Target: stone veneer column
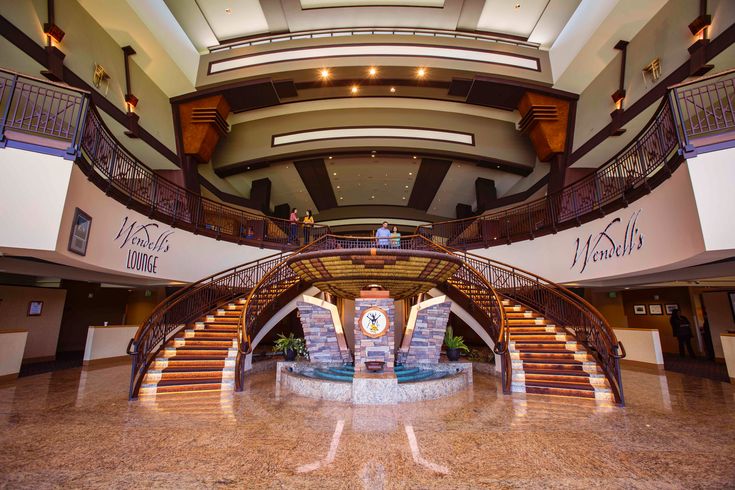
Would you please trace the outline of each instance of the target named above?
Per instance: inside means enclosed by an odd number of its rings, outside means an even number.
[[[300,316],[300,320],[304,331],[306,345],[309,352],[310,362],[335,363],[341,363],[342,359],[337,338],[337,334],[332,319],[332,313],[326,308],[303,301],[298,301],[297,305]]]
[[[355,298],[355,314],[354,333],[355,339],[354,350],[355,372],[369,372],[363,363],[367,360],[380,360],[385,361],[384,372],[393,372],[395,363],[395,338],[394,331],[395,311],[394,300],[390,298]],[[373,306],[378,307],[386,311],[390,324],[382,337],[373,338],[364,334],[359,324],[360,316],[364,310]]]
[[[446,301],[418,311],[417,317],[406,360],[406,365],[429,364],[437,364],[439,361],[441,350],[447,326],[451,305],[451,301]]]

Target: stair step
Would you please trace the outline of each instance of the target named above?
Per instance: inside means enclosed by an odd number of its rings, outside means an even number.
[[[215,359],[224,359],[231,356],[229,350],[199,350],[181,349],[177,349],[176,352],[169,356],[169,359]]]
[[[217,383],[209,382],[211,383],[193,384],[191,383],[178,385],[158,386],[155,391],[157,395],[173,393],[192,392],[221,391],[232,390],[232,385],[223,383]]]
[[[570,397],[595,399],[596,395],[593,388],[591,391],[583,389],[578,389],[566,387],[540,386],[526,386],[525,391],[528,394],[533,394]]]
[[[215,381],[211,379],[207,378],[202,379],[202,378],[191,377],[189,378],[180,378],[164,379],[160,380],[157,384],[158,387],[167,386],[194,385],[217,384],[221,384],[221,377]]]

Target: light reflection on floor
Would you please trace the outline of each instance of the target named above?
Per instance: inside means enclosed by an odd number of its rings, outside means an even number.
[[[729,384],[672,373],[664,376],[625,370],[626,408],[591,401],[526,395],[503,396],[496,377],[476,373],[472,389],[447,398],[397,406],[357,406],[298,397],[283,389],[277,396],[274,371],[257,374],[248,379],[244,393],[171,394],[128,403],[126,396],[129,365],[87,371],[72,369],[28,377],[0,387],[0,487],[42,488],[55,487],[92,488],[204,488],[226,486],[237,488],[639,488],[734,488],[735,480],[735,389]]]

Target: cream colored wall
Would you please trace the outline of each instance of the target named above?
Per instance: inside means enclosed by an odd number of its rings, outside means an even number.
[[[593,306],[599,310],[613,328],[628,327],[628,318],[625,312],[623,297],[622,293],[616,292],[615,297],[611,298],[608,291],[587,289],[584,295],[585,299],[590,302]]]
[[[10,377],[19,373],[21,367],[23,355],[28,335],[28,332],[20,329],[16,330],[6,330],[0,329],[0,379],[7,376]]]
[[[703,292],[702,296],[707,314],[715,355],[718,358],[723,358],[724,354],[721,339],[721,335],[726,333],[731,330],[735,330],[735,325],[734,314],[730,305],[728,291],[718,291],[716,292]]]
[[[392,147],[411,149],[420,148],[439,151],[454,151],[484,157],[491,157],[523,164],[531,168],[537,159],[529,139],[516,130],[514,124],[509,122],[458,114],[453,115],[417,109],[412,110],[384,109],[361,109],[358,118],[352,110],[326,110],[317,112],[293,114],[234,125],[231,131],[218,147],[212,159],[216,168],[232,163],[282,155],[295,152],[310,151],[320,151],[326,148],[348,148],[357,146],[369,148]],[[271,147],[272,135],[326,128],[353,126],[380,126],[415,127],[471,133],[475,135],[475,146],[424,140],[367,138],[341,139],[284,145],[276,147]]]
[[[76,0],[57,0],[55,11],[56,23],[66,33],[59,48],[66,56],[63,63],[77,75],[91,85],[95,63],[102,65],[110,76],[109,84],[103,84],[99,91],[118,108],[125,110],[124,96],[126,91],[125,85],[124,58],[121,48]],[[133,56],[130,63],[131,81],[131,90],[140,100],[135,112],[140,116],[140,125],[153,135],[171,150],[175,152],[175,142],[170,104],[167,97],[143,72]],[[0,13],[40,45],[44,46],[46,41],[42,26],[47,20],[47,2],[43,0],[0,1]],[[9,63],[24,72],[28,64],[14,55],[6,59],[3,55],[2,65]],[[28,75],[40,76],[39,72],[32,72]]]
[[[668,2],[633,39],[628,39],[625,85],[626,95],[624,103],[628,108],[652,88],[652,84],[644,82],[641,70],[656,58],[660,59],[662,80],[690,58],[687,49],[695,40],[687,26],[695,18],[699,15],[699,2],[691,0],[679,0]],[[619,53],[581,94],[578,102],[574,143],[575,150],[610,122],[610,114],[615,108],[611,96],[619,87],[621,59]],[[710,31],[710,37],[715,37],[735,21],[735,3],[730,0],[710,0],[708,4],[708,12],[713,16],[713,25]],[[609,49],[614,50],[613,46],[618,40],[611,40]],[[719,71],[729,68],[723,66],[714,68]]]
[[[66,295],[66,290],[60,289],[25,287],[15,286],[0,286],[0,330],[24,329],[28,331],[28,337],[23,356],[23,360],[44,359],[55,358],[59,333]],[[42,314],[38,316],[27,316],[30,301],[43,301]]]

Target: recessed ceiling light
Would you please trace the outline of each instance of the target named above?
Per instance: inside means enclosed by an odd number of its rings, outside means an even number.
[[[341,197],[338,199],[343,200],[343,197]]]
[[[342,187],[338,185],[337,188],[338,189],[340,189]]]
[[[371,157],[374,158],[375,156],[375,154],[371,154]]]
[[[405,195],[403,198],[402,196],[402,200],[405,200],[406,199]]]
[[[230,14],[232,14],[232,9],[230,8],[226,8],[225,11],[225,13]]]
[[[328,157],[329,161],[330,160],[334,158],[331,156]]]
[[[371,199],[374,199],[376,197],[373,195],[372,194]]]
[[[411,172],[409,172],[409,176],[412,176],[414,174]]]
[[[329,70],[325,68],[320,70],[320,74],[321,78],[325,79],[329,78],[330,74]]]
[[[500,169],[500,166],[499,165],[495,168]]]
[[[521,4],[519,3],[515,4],[514,7],[515,9],[519,9],[521,6]]]
[[[332,174],[335,176],[338,174],[335,172]]]
[[[357,94],[359,89],[357,85],[353,85],[351,88],[351,93],[353,94]]]
[[[407,185],[405,185],[405,188],[407,189],[410,187]]]
[[[376,76],[377,74],[377,69],[374,67],[370,67],[368,71],[369,75],[372,77]]]
[[[390,90],[391,93],[395,93],[396,91],[395,87],[391,87]]]
[[[422,78],[426,76],[426,72],[427,72],[425,68],[418,68],[416,73],[417,75],[417,77]]]
[[[414,154],[413,159],[417,159],[417,155],[416,157]]]

